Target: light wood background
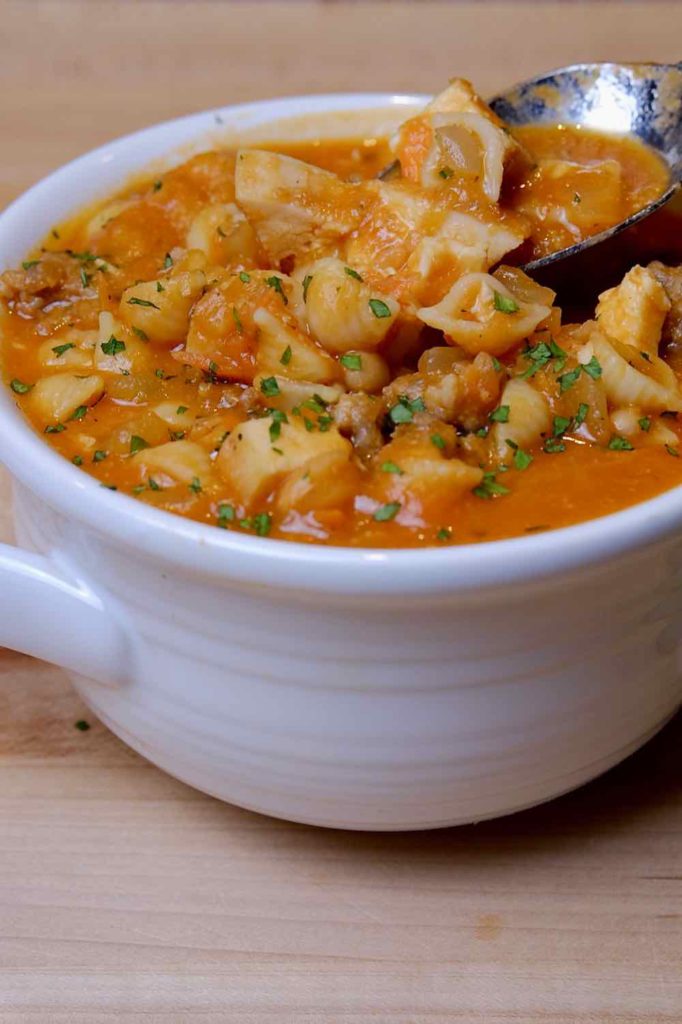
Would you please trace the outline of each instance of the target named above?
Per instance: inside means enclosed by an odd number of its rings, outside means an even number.
[[[201,796],[141,761],[88,715],[55,669],[5,651],[0,658],[0,1016],[1,1024],[177,1024],[227,1021],[231,1024],[629,1024],[682,1022],[682,722],[680,718],[638,755],[590,787],[538,810],[481,826],[420,835],[374,836],[320,831],[261,818]],[[0,0],[0,206],[51,168],[116,134],[203,107],[274,94],[354,89],[436,90],[451,73],[471,76],[485,93],[532,72],[580,59],[680,59],[682,6],[677,2],[326,3],[112,0]],[[73,728],[81,716],[93,722],[88,733]],[[0,506],[6,529],[7,499]]]

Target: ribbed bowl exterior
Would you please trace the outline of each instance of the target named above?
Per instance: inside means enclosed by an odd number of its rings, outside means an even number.
[[[408,591],[384,597],[332,596],[211,580],[143,559],[53,512],[22,487],[15,503],[18,540],[37,551],[54,553],[92,586],[128,637],[122,683],[75,678],[74,683],[90,706],[122,739],[164,770],[219,798],[272,815],[314,824],[353,829],[416,829],[469,822],[515,811],[558,795],[599,774],[638,747],[668,719],[682,701],[679,660],[682,613],[681,589],[682,544],[668,541],[562,577],[459,595],[417,598]]]

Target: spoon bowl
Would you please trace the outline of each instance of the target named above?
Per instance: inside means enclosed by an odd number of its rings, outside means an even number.
[[[679,188],[682,175],[682,64],[632,63],[585,63],[559,69],[519,84],[489,101],[491,108],[506,123],[512,126],[547,124],[579,125],[599,131],[631,134],[657,152],[670,171],[670,184],[661,196],[624,220],[571,246],[526,263],[524,269],[531,272],[575,256],[583,251],[600,245],[647,217],[669,202]]]

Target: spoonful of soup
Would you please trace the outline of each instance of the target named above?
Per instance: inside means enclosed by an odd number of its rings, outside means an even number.
[[[576,65],[539,76],[483,103],[463,80],[455,80],[423,112],[400,130],[393,143],[397,159],[380,177],[390,176],[399,169],[402,176],[427,185],[429,178],[476,181],[487,198],[513,214],[524,215],[529,225],[528,237],[515,254],[515,262],[532,272],[600,245],[660,209],[679,190],[682,173],[682,65],[597,63]]]

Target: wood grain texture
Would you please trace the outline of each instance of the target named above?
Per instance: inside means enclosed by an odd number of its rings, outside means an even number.
[[[412,835],[362,835],[316,830],[265,819],[201,796],[145,763],[88,716],[58,670],[5,651],[0,658],[0,1016],[1,1024],[184,1024],[189,1021],[271,1024],[635,1024],[682,1021],[682,719],[675,721],[643,751],[590,787],[532,812],[475,827]],[[158,2],[0,1],[0,204],[64,161],[118,133],[203,107],[280,93],[350,89],[435,90],[450,73],[469,75],[486,91],[549,66],[587,58],[678,59],[682,12],[680,3],[285,3]],[[1,482],[0,525],[7,530],[7,485]],[[93,722],[88,733],[73,728],[81,716]]]

